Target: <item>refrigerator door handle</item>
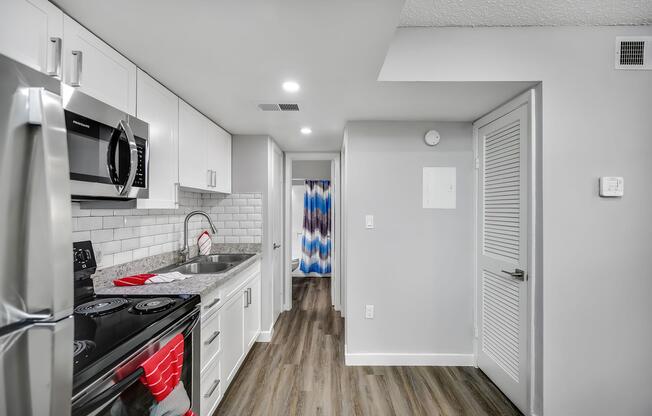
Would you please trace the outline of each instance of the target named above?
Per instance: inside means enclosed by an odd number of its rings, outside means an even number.
[[[26,196],[26,213],[29,220],[25,228],[24,264],[26,265],[25,294],[26,311],[29,320],[62,319],[71,314],[74,300],[72,282],[73,269],[71,258],[72,238],[71,234],[72,224],[67,138],[61,97],[43,88],[29,88],[29,113],[28,122],[33,125],[33,150],[29,186]],[[46,318],[43,314],[46,310],[51,312]]]

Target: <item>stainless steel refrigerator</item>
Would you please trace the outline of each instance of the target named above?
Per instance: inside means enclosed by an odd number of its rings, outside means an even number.
[[[0,416],[62,416],[70,414],[73,364],[73,290],[71,204],[66,134],[60,84],[57,80],[0,55]]]

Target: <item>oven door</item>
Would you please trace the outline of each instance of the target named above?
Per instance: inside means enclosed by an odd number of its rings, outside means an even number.
[[[199,406],[198,400],[199,382],[199,356],[198,349],[200,341],[199,330],[197,326],[199,319],[199,310],[195,309],[176,324],[120,364],[112,371],[91,385],[73,400],[72,409],[72,416],[141,416],[153,414],[156,402],[150,392],[139,380],[143,370],[138,370],[144,361],[179,333],[184,333],[184,359],[181,380],[191,402],[191,409],[196,413]]]

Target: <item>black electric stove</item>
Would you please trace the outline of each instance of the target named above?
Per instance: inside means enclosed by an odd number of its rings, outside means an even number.
[[[75,293],[74,324],[74,362],[73,395],[95,380],[144,345],[162,331],[182,319],[194,310],[200,301],[199,295],[159,296],[141,296],[135,297],[94,295],[90,276],[96,269],[94,254],[90,241],[74,243]]]

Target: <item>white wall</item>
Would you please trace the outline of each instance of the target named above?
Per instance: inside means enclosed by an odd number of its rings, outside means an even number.
[[[274,300],[273,279],[273,268],[271,250],[271,234],[272,228],[270,202],[270,178],[272,174],[271,149],[275,144],[272,137],[265,135],[234,135],[232,142],[232,189],[234,193],[249,193],[253,192],[262,194],[262,212],[263,216],[262,231],[262,252],[261,277],[261,326],[263,331],[269,331],[277,318],[273,311]]]
[[[292,162],[292,167],[293,179],[330,179],[331,173],[331,160],[297,160]]]
[[[345,245],[347,363],[390,364],[471,364],[473,349],[473,202],[474,164],[471,123],[370,121],[366,122],[348,122],[346,129],[346,175],[344,187],[347,203],[344,220],[347,238]],[[457,210],[422,209],[422,168],[428,166],[448,166],[457,168]],[[443,139],[437,147],[427,147],[423,140],[424,133],[433,128],[440,130]],[[364,318],[365,304],[375,304],[375,319],[369,320]],[[365,230],[364,216],[374,214],[376,229]]]
[[[614,37],[622,35],[652,35],[652,27],[642,27],[558,28],[478,28],[398,29],[379,78],[385,81],[483,81],[541,80],[543,96],[542,156],[543,186],[543,412],[546,416],[601,415],[652,415],[651,391],[652,349],[652,283],[649,257],[652,250],[652,194],[650,190],[652,146],[652,71],[614,71]],[[622,199],[603,199],[598,196],[598,177],[604,175],[624,176],[626,193]]]

